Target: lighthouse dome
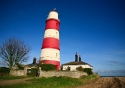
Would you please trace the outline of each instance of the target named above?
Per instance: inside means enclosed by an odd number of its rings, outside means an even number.
[[[47,20],[50,19],[54,19],[58,20],[58,12],[57,14],[56,9],[52,9],[54,10],[50,11],[48,16]]]

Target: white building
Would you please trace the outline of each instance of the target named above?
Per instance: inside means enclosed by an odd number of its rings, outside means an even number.
[[[85,62],[81,61],[81,57],[79,55],[79,61],[78,58],[77,52],[75,56],[75,61],[66,63],[64,64],[62,64],[62,70],[65,70],[76,71],[76,68],[81,66],[83,68],[89,68],[93,69],[93,66],[92,66]]]

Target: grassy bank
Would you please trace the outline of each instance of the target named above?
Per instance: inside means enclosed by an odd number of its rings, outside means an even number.
[[[82,77],[78,79],[76,78],[62,77],[55,77],[45,78],[43,77],[39,78],[35,78],[28,80],[24,83],[21,83],[12,85],[0,86],[0,88],[74,88],[78,86],[82,85],[87,82],[97,77],[98,76],[92,75],[88,76],[82,76]]]
[[[81,76],[80,78],[83,82],[83,84],[87,83],[94,79],[98,79],[100,76],[96,74],[93,74],[89,76]]]
[[[25,76],[13,76],[7,75],[9,76],[0,76],[0,80],[9,80],[18,79],[25,78]]]

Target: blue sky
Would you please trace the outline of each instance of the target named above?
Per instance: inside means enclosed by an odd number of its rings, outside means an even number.
[[[42,42],[44,34],[45,25],[45,21],[49,12],[50,11],[54,8],[56,8],[58,13],[59,13],[59,18],[61,23],[60,26],[60,42],[61,64],[76,60],[75,59],[74,56],[76,52],[82,57],[82,61],[86,62],[93,66],[94,71],[99,73],[101,75],[112,75],[110,76],[116,75],[125,76],[125,1],[123,0],[0,0],[0,44],[7,39],[13,36],[23,40],[28,44],[31,46],[32,50],[30,54],[30,58],[28,62],[26,63],[32,63],[33,56],[39,59],[39,58],[41,50]],[[0,58],[0,62],[1,66],[5,65]]]

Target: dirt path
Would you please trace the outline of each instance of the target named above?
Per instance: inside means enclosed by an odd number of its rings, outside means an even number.
[[[34,79],[32,78],[23,78],[21,79],[8,80],[1,80],[0,82],[0,86],[8,85],[13,84],[21,83],[25,83],[27,81],[25,80]]]
[[[103,78],[99,78],[99,79],[94,81],[93,83],[93,81],[82,86],[76,88],[125,88],[125,77],[105,77]]]

